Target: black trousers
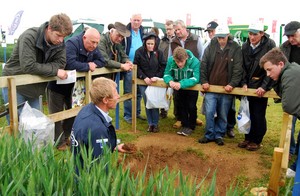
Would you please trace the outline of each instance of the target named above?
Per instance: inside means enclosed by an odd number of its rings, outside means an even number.
[[[199,93],[198,91],[190,90],[179,90],[178,92],[177,90],[178,106],[177,111],[181,111],[179,113],[180,116],[179,116],[183,127],[191,128],[193,130],[195,129],[197,116],[197,102]]]
[[[249,106],[250,111],[251,127],[250,132],[249,134],[245,134],[245,140],[259,144],[261,143],[265,134],[267,130],[267,124],[265,115],[266,115],[267,104],[268,102],[268,98],[264,98],[254,97],[248,96]]]

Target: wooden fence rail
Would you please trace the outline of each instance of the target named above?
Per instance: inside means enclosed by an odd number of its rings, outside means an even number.
[[[284,185],[285,176],[285,172],[288,166],[289,149],[290,145],[291,129],[290,131],[291,123],[291,117],[288,113],[283,113],[282,127],[279,146],[274,149],[273,157],[268,190],[268,195],[279,195],[279,186]],[[27,75],[23,75],[0,77],[0,88],[8,87],[9,91],[9,112],[11,121],[9,126],[3,128],[10,133],[16,135],[18,131],[18,118],[16,92],[16,86],[22,85],[38,83],[52,81],[57,79],[57,77],[50,77],[46,78],[38,76],[26,74]],[[117,69],[113,69],[101,68],[102,69],[97,69],[93,72],[81,73],[77,71],[77,78],[85,77],[86,91],[89,92],[91,81],[92,83],[92,76],[110,73],[115,73],[121,71]],[[253,96],[257,96],[255,93],[256,89],[250,89],[246,92],[241,88],[234,88],[231,93],[227,93],[222,86],[211,85],[208,92],[238,95]],[[120,102],[130,99],[136,100],[137,85],[147,85],[143,80],[137,79],[137,71],[135,65],[133,71],[132,90],[132,94],[121,95]],[[72,117],[76,116],[82,107],[75,108],[52,114],[47,116],[55,122]],[[136,101],[132,101],[132,130],[136,131]],[[271,98],[279,98],[277,94],[272,90],[265,93],[264,97]],[[200,84],[188,89],[204,92]],[[152,86],[167,87],[167,85],[162,81],[158,81]],[[86,103],[90,103],[90,97],[87,92],[86,96]]]

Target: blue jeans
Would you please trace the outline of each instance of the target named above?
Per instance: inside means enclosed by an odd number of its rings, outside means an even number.
[[[39,100],[39,98],[30,98],[22,95],[17,92],[17,103],[18,105],[24,102],[28,101],[28,103],[31,107],[36,109],[41,110]],[[8,103],[9,102],[8,97],[8,88],[2,88],[2,94],[4,102],[4,103]],[[7,124],[9,125],[10,123],[10,119],[9,115],[6,115]],[[18,110],[18,114],[19,116],[22,110],[22,108],[19,108]]]
[[[157,108],[152,109],[148,109],[145,107],[146,113],[148,124],[150,126],[152,125],[157,126],[159,121],[159,109]],[[145,105],[146,106],[147,101],[147,97],[146,96],[145,91],[147,87],[146,85],[138,85],[138,88],[140,91],[144,100]]]
[[[123,84],[124,94],[133,92],[132,91],[132,71],[128,72],[123,72]],[[124,101],[124,119],[127,120],[131,120],[132,118],[132,101],[131,99],[129,100]],[[141,113],[141,100],[142,96],[140,92],[139,88],[137,88],[137,115],[139,116]]]
[[[296,144],[294,135],[295,133],[295,129],[297,118],[298,117],[293,116],[292,122],[291,133],[290,149],[290,154],[295,154],[296,152]],[[297,142],[299,142],[300,137],[298,132]]]
[[[214,140],[219,138],[223,138],[226,132],[227,128],[227,117],[229,109],[232,105],[233,97],[233,95],[222,94],[214,93],[206,93],[205,98],[204,105],[205,103],[206,116],[205,114],[206,122],[206,128],[205,137],[210,140]],[[215,117],[215,112],[217,115],[217,117]]]

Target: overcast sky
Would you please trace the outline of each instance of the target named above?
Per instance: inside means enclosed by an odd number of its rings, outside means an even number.
[[[271,29],[273,19],[277,21],[277,30],[281,24],[290,22],[292,20],[300,20],[299,12],[295,9],[300,7],[300,0],[279,1],[282,3],[277,3],[264,0],[252,0],[248,1],[244,0],[234,0],[230,1],[218,0],[208,0],[204,1],[190,0],[113,0],[106,1],[96,0],[86,0],[82,1],[76,0],[5,0],[1,2],[0,19],[0,24],[4,30],[10,26],[16,13],[20,10],[24,10],[20,25],[15,34],[18,35],[26,29],[32,26],[38,26],[49,19],[53,15],[59,13],[66,13],[73,20],[81,18],[89,18],[97,20],[104,23],[108,23],[118,21],[128,24],[130,18],[133,13],[141,13],[143,18],[151,18],[158,22],[165,22],[166,18],[174,20],[179,19],[186,21],[186,15],[191,13],[191,21],[192,25],[203,26],[204,28],[209,21],[217,19],[219,23],[227,22],[227,18],[231,16],[233,24],[248,24],[261,18],[264,18],[264,23]]]

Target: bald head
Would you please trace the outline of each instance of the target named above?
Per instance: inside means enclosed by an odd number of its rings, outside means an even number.
[[[83,36],[83,42],[85,49],[89,52],[94,51],[97,46],[100,41],[100,34],[98,30],[94,28],[88,28],[85,32]]]
[[[88,28],[85,32],[84,36],[89,37],[87,38],[98,40],[96,39],[100,40],[100,34],[98,30],[94,28]]]

